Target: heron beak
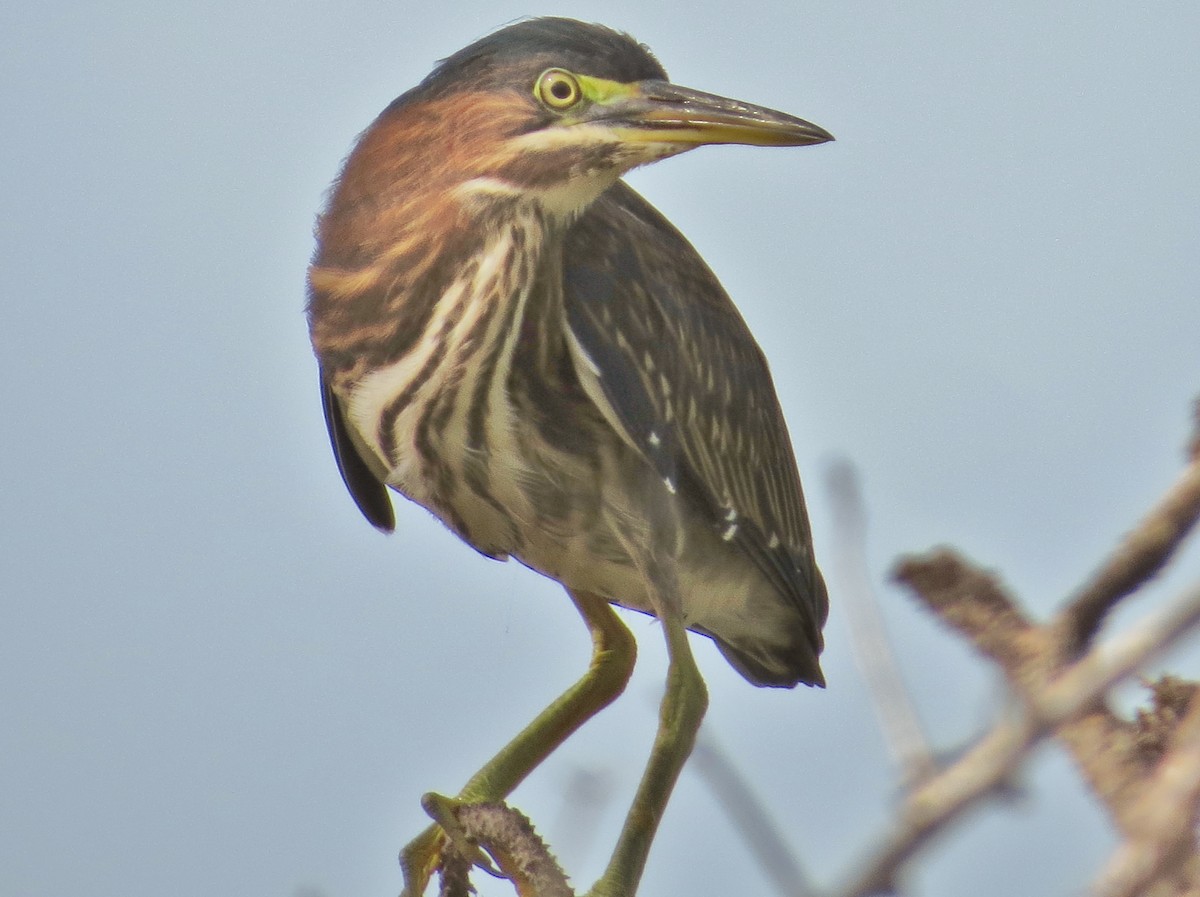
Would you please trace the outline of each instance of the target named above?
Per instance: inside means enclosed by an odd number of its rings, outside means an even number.
[[[720,96],[697,91],[660,80],[647,80],[628,85],[626,91],[614,92],[593,107],[588,118],[613,128],[623,139],[633,143],[677,144],[681,149],[710,144],[741,144],[759,146],[801,146],[818,144],[834,140],[833,136],[818,125],[784,113]]]

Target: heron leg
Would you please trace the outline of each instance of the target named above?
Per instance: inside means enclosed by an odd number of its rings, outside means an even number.
[[[500,800],[506,796],[555,749],[583,724],[622,693],[632,673],[637,653],[635,638],[606,600],[588,593],[568,592],[592,634],[593,649],[591,662],[585,674],[542,712],[474,775],[457,795],[456,800],[466,803]],[[400,860],[405,882],[402,897],[421,897],[440,862],[446,836],[435,824],[427,829],[402,850]]]
[[[669,658],[666,690],[660,706],[660,720],[650,758],[623,826],[617,845],[603,874],[588,893],[587,897],[631,897],[636,891],[658,826],[676,781],[693,748],[708,702],[707,689],[692,655],[685,626],[676,601],[678,595],[668,594],[660,609],[660,618],[665,631]]]

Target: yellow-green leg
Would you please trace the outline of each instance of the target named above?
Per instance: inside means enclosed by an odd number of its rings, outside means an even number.
[[[693,658],[684,625],[677,613],[665,613],[662,618],[670,657],[666,690],[660,708],[660,721],[652,752],[614,851],[604,873],[588,893],[588,897],[632,897],[638,886],[654,836],[676,781],[692,749],[708,703],[707,689]]]
[[[456,797],[464,803],[499,800],[505,797],[560,744],[585,722],[619,696],[628,682],[636,660],[636,643],[631,632],[620,620],[608,602],[591,594],[570,592],[572,599],[590,630],[593,643],[592,659],[587,672],[549,706],[473,776]],[[445,837],[437,825],[427,829],[402,850],[400,860],[406,886],[400,897],[421,897],[440,862]]]

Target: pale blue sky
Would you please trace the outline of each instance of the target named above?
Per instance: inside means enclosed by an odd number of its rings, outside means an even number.
[[[0,262],[6,282],[0,460],[6,473],[0,569],[0,893],[17,896],[395,895],[397,848],[423,825],[419,794],[454,788],[585,665],[586,637],[558,588],[524,569],[479,558],[418,508],[400,504],[395,537],[375,534],[345,495],[327,446],[301,307],[313,216],[355,134],[438,59],[509,19],[540,12],[599,19],[649,43],[677,82],[789,111],[829,128],[838,142],[806,150],[705,149],[637,173],[632,181],[694,241],[739,303],[771,360],[806,482],[818,548],[829,568],[830,511],[821,473],[836,455],[858,464],[870,508],[872,568],[907,679],[940,745],[956,745],[985,719],[995,680],[884,580],[895,555],[949,541],[1004,575],[1029,607],[1045,615],[1177,474],[1191,400],[1200,390],[1200,7],[1190,3],[760,3],[456,4],[253,2],[197,4],[7,3],[0,12]],[[841,876],[877,831],[894,795],[888,762],[851,660],[835,579],[824,692],[755,691],[697,640],[712,697],[709,727],[742,767],[819,882]],[[937,895],[1075,894],[1104,856],[1110,837],[1062,758],[1050,750],[1036,766],[1027,801],[986,815],[937,847],[914,890]],[[516,794],[582,886],[597,874],[649,747],[664,664],[656,627],[632,617],[643,659],[626,698],[583,731]],[[686,771],[648,867],[643,894],[772,894],[696,776]],[[578,768],[609,775],[614,791],[592,840],[581,839],[562,794]],[[1156,596],[1200,574],[1195,544]],[[1169,665],[1195,677],[1195,650]]]

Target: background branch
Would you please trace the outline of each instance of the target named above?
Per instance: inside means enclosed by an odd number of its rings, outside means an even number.
[[[1182,726],[1167,710],[1166,688],[1155,690],[1155,714],[1144,714],[1136,723],[1118,718],[1104,700],[1110,688],[1200,624],[1200,583],[1190,588],[1162,611],[1098,648],[1090,644],[1109,609],[1144,585],[1170,559],[1200,514],[1200,435],[1190,442],[1190,463],[1174,485],[1067,603],[1066,609],[1047,626],[1034,623],[996,577],[947,548],[900,560],[894,574],[938,618],[998,666],[1019,702],[1016,712],[993,726],[963,757],[906,795],[891,829],[836,895],[847,897],[892,892],[904,866],[927,841],[965,811],[1002,786],[1041,740],[1056,734],[1126,840],[1097,883],[1097,894],[1132,894],[1156,879],[1166,894],[1191,894],[1200,881],[1192,829],[1200,787],[1191,777],[1198,748],[1193,743],[1191,711]],[[1147,733],[1166,718],[1166,730],[1153,733],[1162,750],[1147,750]],[[1166,871],[1176,876],[1170,883],[1159,878]]]
[[[811,897],[815,892],[798,860],[782,834],[749,784],[726,753],[718,746],[707,728],[702,728],[689,762],[708,784],[760,866],[765,876],[771,880],[779,894],[791,897]]]
[[[1174,734],[1169,751],[1146,788],[1129,813],[1130,836],[1115,852],[1093,886],[1092,897],[1144,897],[1152,884],[1186,862],[1192,867],[1183,869],[1178,882],[1163,882],[1162,888],[1187,893],[1188,884],[1197,882],[1195,831],[1197,804],[1200,799],[1200,701],[1193,695],[1189,710]]]
[[[1039,741],[1086,712],[1109,688],[1200,623],[1200,584],[1195,585],[1174,601],[1168,611],[1143,623],[1102,651],[1091,653],[1055,682],[1049,684],[1019,713],[998,723],[959,760],[910,793],[902,803],[895,824],[849,882],[835,892],[838,897],[860,897],[892,891],[901,868],[929,838],[970,807],[1003,784]]]
[[[849,626],[855,663],[864,679],[881,730],[894,761],[902,771],[902,780],[907,786],[926,780],[936,771],[934,755],[892,649],[870,579],[866,545],[866,512],[856,470],[849,461],[839,460],[830,465],[825,476],[834,519],[834,568],[840,596]]]
[[[1112,607],[1158,573],[1200,517],[1200,436],[1191,445],[1191,462],[1160,502],[1126,538],[1118,548],[1069,601],[1057,624],[1060,628],[1064,651],[1073,656],[1085,649],[1100,627]]]

